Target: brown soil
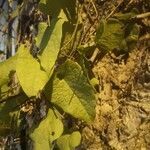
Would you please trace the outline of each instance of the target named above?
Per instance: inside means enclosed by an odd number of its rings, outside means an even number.
[[[116,56],[113,52],[109,52],[105,55],[97,60],[94,64],[93,71],[95,76],[99,82],[99,91],[97,94],[96,117],[94,123],[90,125],[85,126],[82,131],[82,143],[79,149],[82,150],[149,150],[150,148],[150,51],[145,48],[149,46],[138,42],[138,47],[128,53]],[[94,33],[95,27],[98,23],[101,18],[106,18],[112,15],[116,12],[131,10],[133,7],[138,9],[141,13],[145,12],[148,3],[146,0],[142,1],[130,0],[125,1],[117,0],[110,1],[94,0],[94,4],[97,9],[98,17],[89,19],[89,16],[97,16],[91,2],[83,4],[88,6],[84,7],[89,9],[88,14],[91,12],[91,15],[87,16],[87,18],[83,20],[87,29],[85,32],[87,36],[86,41],[90,37],[87,31],[91,32]],[[88,30],[88,27],[92,19],[95,21]]]
[[[99,87],[100,91],[97,95],[96,118],[93,124],[85,127],[82,132],[83,138],[82,145],[82,149],[91,150],[105,150],[109,149],[122,150],[146,150],[150,149],[150,57],[149,52],[144,49],[137,50],[136,49],[129,53],[129,57],[125,60],[123,55],[117,58],[112,52],[104,56],[101,60],[97,62],[93,69],[95,75],[99,81]]]

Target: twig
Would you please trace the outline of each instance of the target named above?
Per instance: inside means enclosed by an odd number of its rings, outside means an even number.
[[[134,1],[135,0],[130,0],[128,4],[126,6],[125,10],[127,10],[127,9]]]
[[[94,3],[93,0],[91,0],[91,2],[95,11],[96,15],[96,19],[98,16],[98,12]]]
[[[50,16],[48,14],[48,26],[50,26]]]
[[[71,36],[70,40],[66,43],[65,44],[61,49],[63,50],[64,49],[69,45],[67,44],[71,44],[70,43],[73,39],[77,30],[79,24],[79,20],[77,20],[77,22],[75,26],[75,28],[72,35]]]
[[[113,11],[111,11],[111,12],[106,18],[106,20],[111,16],[114,14],[117,9],[123,2],[123,0],[121,0],[118,5],[117,5]]]
[[[94,52],[93,53],[93,54],[89,60],[93,63],[94,62],[96,58],[98,53],[99,53],[99,49],[97,47]]]
[[[149,34],[145,34],[147,35],[142,35],[144,36],[140,37],[139,41],[143,41],[150,40],[150,35]]]
[[[94,21],[90,13],[89,12],[89,6],[88,8],[85,6],[83,6],[83,10],[85,11],[88,16],[88,18],[91,24],[92,22],[92,25]]]
[[[138,15],[132,18],[137,19],[141,19],[145,18],[150,17],[150,12],[146,12],[148,13],[143,13]]]
[[[73,42],[71,46],[71,50],[73,47],[74,41],[78,28],[80,20],[79,17],[79,13],[77,16],[77,21],[75,27],[75,28],[72,35],[71,36],[70,40],[66,43],[65,44],[61,49],[61,50],[65,49],[68,45],[69,44],[72,42]],[[74,50],[72,50],[69,55],[70,58],[72,54],[73,54]],[[78,4],[77,11],[78,13],[79,11],[79,6]]]

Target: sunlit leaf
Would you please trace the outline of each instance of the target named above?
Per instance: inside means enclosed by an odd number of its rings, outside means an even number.
[[[81,141],[81,136],[79,132],[74,132],[70,135],[68,134],[64,135],[57,139],[57,144],[60,150],[75,150],[76,147],[79,146],[79,145]]]
[[[44,71],[42,70],[41,69],[39,62],[34,58],[32,56],[29,51],[29,48],[25,45],[22,44],[18,49],[18,53],[16,69],[17,75],[21,86],[24,91],[29,97],[32,96],[36,96],[40,90],[42,90],[48,80],[48,77]]]
[[[7,84],[9,79],[9,75],[10,71],[14,70],[12,71],[14,71],[16,67],[17,53],[16,55],[8,59],[7,60],[0,63],[0,88],[3,84]]]
[[[34,146],[34,149],[37,150],[50,150],[52,146],[52,142],[58,138],[60,137],[63,132],[63,125],[59,118],[56,116],[52,109],[49,109],[48,113],[45,119],[43,119],[40,123],[33,131],[30,135],[30,136],[34,143],[33,142]]]
[[[47,96],[51,101],[51,102],[60,107],[66,112],[77,118],[82,119],[88,122],[89,122],[94,119],[95,115],[95,99],[94,92],[92,86],[88,84],[88,80],[87,79],[83,74],[83,72],[80,66],[76,63],[70,60],[68,60],[59,68],[55,77],[52,85],[50,83],[46,85],[45,91]],[[49,93],[53,92],[52,93],[52,94]]]
[[[40,22],[38,25],[38,34],[36,38],[36,45],[40,50],[44,48],[44,45],[42,44],[45,40],[46,45],[48,41],[46,40],[49,40],[49,36],[47,33],[48,27],[47,23],[43,22]],[[48,37],[46,38],[45,39],[46,34]],[[44,40],[43,38],[44,36]]]
[[[62,35],[62,26],[63,24],[66,20],[65,16],[63,12],[61,12],[58,19],[54,20],[53,21],[50,27],[48,25],[45,31],[43,36],[41,38],[42,40],[40,44],[40,48],[42,51],[39,55],[40,62],[42,67],[50,78],[51,74],[52,75],[54,67],[58,54],[60,50]],[[45,24],[43,24],[43,28],[45,28]],[[38,39],[40,38],[39,36]]]
[[[90,82],[93,87],[97,85],[99,85],[99,80],[96,78],[92,78],[90,81]]]

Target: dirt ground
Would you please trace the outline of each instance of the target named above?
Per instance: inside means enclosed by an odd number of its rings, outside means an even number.
[[[82,149],[91,150],[107,150],[111,149],[120,150],[150,150],[150,56],[150,52],[143,49],[136,49],[129,53],[129,56],[125,59],[123,59],[124,56],[117,57],[112,53],[105,55],[101,60],[97,62],[93,69],[95,75],[99,81],[99,91],[100,91],[97,95],[96,118],[93,124],[84,128],[82,132],[83,138],[82,145]]]
[[[150,53],[149,49],[145,47],[140,43],[138,43],[139,46],[127,53],[120,55],[116,55],[112,52],[108,52],[107,54],[100,58],[94,63],[93,72],[95,76],[99,81],[97,97],[96,113],[96,117],[94,123],[90,125],[85,126],[82,131],[82,143],[79,149],[82,150],[149,150],[150,148]],[[125,1],[117,0],[109,1],[105,1],[98,0],[94,3],[98,11],[99,17],[98,21],[105,16],[107,17],[111,15],[116,11],[122,11],[122,9],[126,10],[134,7],[138,8],[142,13],[142,9],[146,10],[144,5],[147,1],[146,0],[142,1],[130,0]],[[94,10],[92,8],[92,4],[88,3],[86,4],[88,9]],[[87,16],[85,24],[89,25]],[[95,30],[95,26],[93,24],[93,30]],[[96,22],[98,22],[95,18]]]

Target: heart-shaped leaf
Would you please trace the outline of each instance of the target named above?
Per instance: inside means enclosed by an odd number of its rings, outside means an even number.
[[[36,96],[40,90],[42,90],[45,85],[49,79],[45,72],[42,70],[41,69],[39,62],[30,54],[29,49],[27,46],[22,44],[18,49],[17,63],[16,68],[17,75],[21,86],[24,91],[29,97],[34,96]]]
[[[53,83],[48,83],[45,89],[46,96],[51,100],[51,102],[60,107],[66,112],[77,118],[82,119],[88,122],[92,121],[94,119],[95,115],[95,95],[94,91],[92,87],[88,82],[87,78],[85,77],[81,68],[78,64],[70,60],[68,60],[59,68],[53,80]],[[51,93],[52,91],[52,95]]]
[[[109,19],[108,21],[104,20],[101,21],[99,27],[97,31],[96,37],[96,41],[99,47],[103,49],[108,51],[109,50],[117,49],[119,48],[121,43],[124,38],[124,32],[123,25],[119,20],[115,19],[111,19],[113,18]]]
[[[74,132],[70,135],[68,134],[64,135],[57,139],[57,144],[60,150],[75,150],[76,147],[79,146],[79,145],[81,141],[81,136],[79,132]]]
[[[41,121],[39,125],[38,124],[38,128],[37,126],[30,135],[30,136],[34,143],[34,149],[37,150],[50,150],[52,146],[52,142],[58,138],[60,137],[63,132],[63,125],[59,118],[56,116],[52,109],[49,109],[48,113],[45,119]]]
[[[9,75],[10,71],[14,71],[16,67],[17,55],[16,53],[16,55],[3,62],[0,63],[0,87],[5,84],[7,84],[9,79]]]

